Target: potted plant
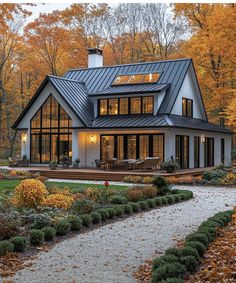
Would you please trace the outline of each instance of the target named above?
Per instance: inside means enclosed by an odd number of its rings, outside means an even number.
[[[168,160],[168,161],[162,163],[161,165],[161,169],[167,171],[167,173],[173,173],[178,167],[178,163],[176,161],[172,160]]]
[[[63,170],[64,169],[68,169],[70,164],[70,158],[67,156],[63,155],[61,158],[61,162]]]
[[[76,161],[73,162],[73,168],[78,168],[80,163],[80,159],[78,158],[74,160]]]
[[[55,170],[57,167],[58,166],[57,161],[53,160],[55,161],[51,161],[49,164],[49,168],[52,170]]]

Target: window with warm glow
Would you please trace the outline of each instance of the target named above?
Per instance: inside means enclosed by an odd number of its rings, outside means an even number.
[[[118,99],[109,99],[108,102],[109,115],[118,115]]]
[[[137,97],[135,98],[131,98],[130,101],[130,105],[131,105],[130,109],[131,113],[129,114],[141,114],[141,97]]]
[[[127,98],[120,98],[119,103],[119,115],[127,115],[128,113],[128,109],[129,99]]]
[[[186,98],[182,98],[182,116],[189,117],[193,117],[193,100],[191,99]]]
[[[160,74],[158,73],[145,73],[147,74],[142,74],[124,75],[117,75],[112,84],[113,85],[131,84],[138,84],[149,83],[153,83],[157,82],[160,76]]]
[[[103,115],[107,115],[108,114],[107,107],[107,99],[101,99],[100,102],[100,115],[102,116]]]
[[[149,114],[153,113],[153,97],[143,97],[142,102],[142,113],[145,114]]]

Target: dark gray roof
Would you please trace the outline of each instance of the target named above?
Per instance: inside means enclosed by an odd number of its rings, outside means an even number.
[[[101,95],[120,94],[140,93],[149,93],[156,92],[160,91],[169,87],[169,84],[159,84],[153,83],[155,84],[141,84],[133,85],[123,85],[117,86],[119,85],[109,87],[109,88],[103,90],[96,94],[94,94],[94,96]]]
[[[68,79],[74,80],[85,83],[89,95],[100,94],[110,87],[113,81],[117,75],[146,73],[151,72],[157,72],[161,74],[159,79],[156,84],[170,84],[170,86],[166,93],[158,112],[160,114],[170,114],[173,106],[178,94],[181,87],[186,74],[189,67],[192,63],[192,59],[179,59],[175,60],[171,60],[154,62],[133,64],[121,65],[106,67],[93,68],[85,69],[71,70],[66,73],[64,77]]]
[[[163,127],[174,127],[191,129],[195,129],[207,131],[227,133],[232,133],[232,131],[228,129],[221,126],[215,125],[207,122],[203,120],[185,117],[174,115],[130,115],[128,116],[121,116],[99,117],[93,121],[92,128],[151,128],[155,128],[157,129]]]
[[[77,82],[79,81],[68,80],[64,78],[52,76],[48,76],[51,82],[60,94],[72,109],[79,118],[82,119],[83,123],[87,126],[91,125],[91,121],[93,120],[94,113],[93,115],[93,105],[89,102],[84,84],[82,83]]]

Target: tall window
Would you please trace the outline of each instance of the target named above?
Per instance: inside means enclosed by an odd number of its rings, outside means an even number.
[[[186,98],[182,98],[182,116],[191,117],[193,117],[193,100],[191,99]]]
[[[221,138],[221,163],[224,164],[225,160],[225,139],[223,138]]]
[[[199,168],[200,166],[200,159],[199,161],[200,157],[199,159],[200,155],[200,138],[199,136],[195,136],[194,139],[194,168]]]
[[[98,102],[98,113],[100,116],[111,115],[118,115],[139,114],[153,114],[154,103],[154,99],[153,96],[145,96],[141,97],[128,97],[120,98],[100,99]]]
[[[176,136],[176,160],[179,164],[182,170],[183,169],[189,168],[189,136],[177,135]]]
[[[214,138],[205,137],[207,138],[205,138],[204,151],[204,163],[205,167],[209,167],[214,166]]]
[[[63,108],[56,100],[51,94],[42,106],[31,120],[31,163],[48,163],[53,160],[59,162],[61,157],[64,155],[72,157],[72,135],[71,130],[72,124],[72,120]]]
[[[147,157],[159,157],[162,162],[164,159],[164,134],[148,134],[144,135],[136,134],[129,135],[107,135],[101,136],[101,159],[105,160],[113,158],[117,158],[118,160],[129,159],[144,159]]]

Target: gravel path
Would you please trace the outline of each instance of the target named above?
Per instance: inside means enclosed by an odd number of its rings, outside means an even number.
[[[176,244],[176,238],[181,239],[191,232],[203,221],[217,212],[229,209],[236,203],[236,189],[216,188],[211,187],[207,188],[194,187],[192,189],[196,197],[189,201],[157,209],[128,218],[123,221],[116,222],[77,236],[58,244],[48,252],[41,252],[33,262],[32,266],[18,272],[14,278],[14,282],[21,283],[58,283],[62,282],[70,283],[74,282],[85,283],[123,283],[136,282],[132,275],[133,271],[147,259],[164,250]]]

